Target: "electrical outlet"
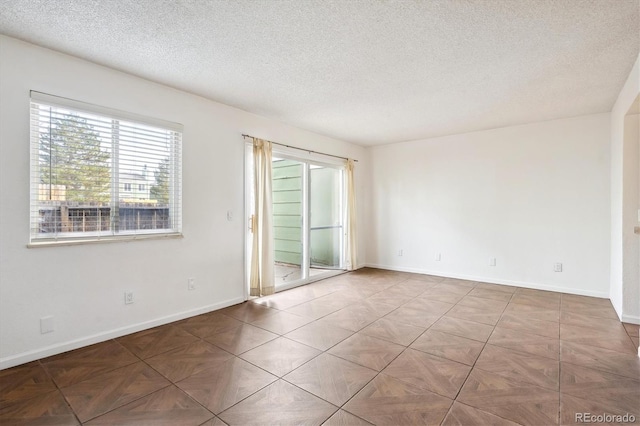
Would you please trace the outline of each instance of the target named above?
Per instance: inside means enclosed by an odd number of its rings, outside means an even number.
[[[496,266],[496,258],[491,258],[490,261],[489,266]]]
[[[195,280],[195,278],[188,278],[188,290],[191,291],[196,289]]]
[[[401,250],[398,250],[398,256],[402,257],[403,255],[403,249],[399,249]]]
[[[134,303],[134,295],[132,291],[126,291],[124,294],[124,303],[126,304],[130,304]]]
[[[563,264],[558,262],[559,263],[554,263],[554,272],[562,272],[563,270]]]
[[[44,334],[49,333],[54,331],[54,325],[53,316],[46,316],[48,317],[44,317],[40,318],[40,322],[41,334]]]
[[[442,260],[441,253],[437,253],[435,256],[435,261],[440,261]]]

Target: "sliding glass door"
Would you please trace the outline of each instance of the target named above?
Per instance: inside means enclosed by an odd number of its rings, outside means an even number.
[[[307,179],[306,169],[307,165],[302,162],[289,159],[274,157],[272,163],[272,176],[273,212],[275,259],[275,279],[276,287],[284,282],[294,282],[305,278],[306,264],[304,233],[306,218],[305,214],[306,194],[305,188]]]
[[[344,166],[328,164],[297,157],[288,153],[274,151],[272,159],[272,173],[273,235],[275,252],[274,263],[276,291],[287,289],[340,273],[345,269],[345,230],[344,226],[345,214]],[[253,210],[253,184],[251,156],[248,149],[247,154],[247,202],[249,215]],[[250,264],[251,232],[247,232],[247,265]]]
[[[344,218],[343,171],[335,168],[310,164],[309,169],[309,257],[311,274],[320,271],[344,269],[343,264],[344,230],[343,222]]]

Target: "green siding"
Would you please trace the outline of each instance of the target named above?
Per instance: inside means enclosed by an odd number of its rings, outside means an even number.
[[[287,216],[283,215],[274,215],[274,227],[278,228],[279,227],[297,228],[300,229],[301,227],[301,217],[298,215]]]
[[[289,160],[277,160],[272,162],[272,184],[275,254],[275,261],[290,264],[301,265],[302,247],[302,164],[298,162]]]
[[[273,179],[273,186],[272,190],[275,192],[285,191],[289,191],[301,193],[302,183],[302,177],[282,177],[284,178]]]
[[[302,207],[301,203],[273,203],[273,216],[287,216],[300,217],[300,212],[302,211]]]
[[[301,177],[301,163],[295,161],[289,160],[276,160],[272,162],[272,179],[276,180],[289,177]]]
[[[300,227],[279,227],[279,233],[278,237],[284,241],[294,241],[301,242],[301,231]]]
[[[300,203],[301,201],[300,197],[301,193],[300,190],[287,191],[283,190],[279,190],[277,191],[273,191],[273,204],[292,202],[296,202]]]
[[[300,252],[293,253],[276,250],[275,253],[275,258],[277,262],[280,262],[294,265],[298,265],[298,266],[302,264],[302,256]]]

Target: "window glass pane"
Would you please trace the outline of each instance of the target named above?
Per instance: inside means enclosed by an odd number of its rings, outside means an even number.
[[[272,193],[274,233],[275,263],[275,271],[277,283],[294,280],[302,278],[303,234],[302,224],[303,206],[303,164],[297,161],[278,158],[272,158]]]
[[[96,232],[109,231],[110,202],[111,198],[111,130],[110,121],[94,115],[41,105],[36,110],[38,125],[37,138],[39,170],[38,177],[39,233]]]
[[[170,184],[172,174],[171,159],[172,145],[175,132],[160,128],[127,121],[118,121],[118,137],[119,147],[118,151],[119,177],[120,185],[125,188],[125,193],[120,194],[118,206],[118,215],[119,231],[129,233],[143,230],[171,229],[171,223],[170,201],[172,193]]]
[[[31,240],[91,238],[136,233],[181,232],[180,162],[181,134],[174,125],[169,129],[121,119],[123,112],[112,117],[57,105],[50,105],[40,102],[31,102],[31,143],[32,147],[31,182]]]
[[[310,267],[315,268],[324,268],[329,269],[342,267],[343,227],[343,194],[342,189],[343,185],[342,170],[334,168],[312,165],[310,169],[310,232],[309,236],[310,258]]]

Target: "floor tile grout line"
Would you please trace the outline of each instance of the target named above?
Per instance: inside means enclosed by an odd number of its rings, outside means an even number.
[[[265,388],[275,383],[279,380],[282,380],[294,386],[299,387],[283,378],[283,377],[299,368],[300,368],[309,362],[310,362],[314,359],[318,358],[321,355],[325,353],[335,356],[341,359],[345,359],[336,355],[330,354],[328,352],[333,346],[324,351],[321,351],[321,353],[315,356],[296,368],[287,373],[282,376],[278,376],[248,361],[243,359],[238,356],[237,357],[244,361],[249,363],[254,366],[261,369],[274,376],[277,377],[276,381],[272,382],[238,402],[230,407],[229,407],[220,413],[221,414],[225,411],[240,403],[251,396]],[[380,374],[380,372],[376,372],[378,373],[369,381],[355,394],[348,400],[345,403],[338,407],[338,410],[337,410],[328,417],[325,421],[332,417],[337,411],[341,410],[344,405],[352,398],[356,395],[373,380]],[[355,333],[339,342],[334,345],[335,346],[352,336],[359,332],[355,332]],[[328,401],[323,398],[319,398],[321,399],[334,406],[336,405]],[[318,397],[317,396],[303,389],[302,390],[304,391],[316,397]],[[311,322],[319,321],[321,318],[325,318],[321,317]],[[282,335],[280,335],[280,337],[285,337]],[[346,361],[352,362],[353,361],[345,360]],[[354,363],[354,364],[359,365],[361,364]],[[352,415],[353,413],[348,412]],[[290,340],[292,339],[287,339]],[[370,367],[365,367],[368,368]]]
[[[320,354],[315,355],[311,358],[299,366],[281,376],[278,375],[270,371],[263,367],[243,358],[239,355],[234,355],[242,361],[246,362],[264,371],[269,374],[278,378],[278,379],[282,379],[284,376],[308,363],[312,360],[320,356],[323,352],[321,350]],[[295,343],[299,343],[312,349],[319,350],[310,346],[302,343],[296,342],[290,339],[286,339]],[[272,339],[272,340],[254,348],[252,350],[271,342],[277,339]],[[286,338],[283,336],[279,336],[279,338]],[[248,351],[242,353],[250,352]]]
[[[263,371],[276,378],[275,380],[261,387],[254,392],[230,406],[221,411],[217,414],[210,410],[192,397],[188,393],[187,395],[210,412],[214,414],[215,417],[218,417],[218,415],[238,404],[269,386],[281,379],[282,378],[268,371],[263,368],[252,363],[236,355],[232,354],[234,358],[236,358],[253,366]],[[199,374],[208,370],[213,369],[218,367],[210,367],[194,374]],[[186,394],[186,392],[176,383],[173,384],[181,391]],[[178,383],[188,379],[194,375],[192,375],[178,381]],[[224,362],[230,362],[232,359],[229,360]]]
[[[562,414],[562,363],[559,357],[558,364],[558,406],[557,415],[556,420],[557,418],[557,424],[561,424],[562,417],[561,419]],[[560,353],[559,356],[560,358]]]
[[[122,368],[128,367],[132,365],[140,362],[144,362],[144,360],[120,344],[120,345],[125,350],[136,359],[126,364],[121,365],[101,372],[95,376],[89,377],[82,380],[76,381],[69,384],[65,386],[60,386],[51,374],[45,365],[49,363],[42,363],[41,360],[38,360],[47,374],[49,375],[51,379],[59,390],[65,389],[72,386],[82,383],[93,378],[102,376],[106,374],[111,373]],[[115,339],[109,339],[109,340],[102,342],[96,344],[103,344],[108,342],[113,341],[117,344],[119,344]],[[73,351],[67,351],[72,353]],[[66,354],[64,353],[59,355]]]
[[[490,345],[489,340],[491,336],[495,331],[496,327],[497,327],[500,320],[505,314],[507,308],[511,304],[520,305],[516,302],[512,302],[516,294],[518,294],[517,290],[511,294],[509,301],[503,310],[498,321],[494,324],[491,332],[487,340],[483,342],[483,346],[479,356],[477,357],[472,366],[471,366],[464,383],[462,385],[458,390],[458,392],[453,400],[453,401],[457,401],[457,398],[461,390],[464,386],[468,380],[470,374],[476,366],[477,361],[479,357],[485,349],[489,343]],[[132,353],[129,349],[125,347],[120,343],[119,338],[113,338],[115,339],[110,339],[104,342],[113,340],[117,344],[124,349],[134,357],[138,360],[124,366],[122,366],[100,373],[100,375],[105,374],[109,372],[114,371],[120,368],[125,367],[132,364],[136,362],[142,361],[146,365],[156,371],[150,364],[148,364],[147,360],[159,355],[166,353],[194,343],[194,342],[187,343],[153,355],[145,358],[144,359],[134,353]],[[368,384],[381,374],[383,374],[383,371],[393,362],[408,349],[409,349],[412,344],[421,336],[425,333],[432,328],[432,326],[438,321],[436,321],[424,330],[419,336],[412,340],[412,342],[407,345],[403,345],[403,350],[392,360],[386,364],[386,366],[376,373],[377,374],[354,395],[341,406],[342,407],[356,395],[360,393]],[[578,364],[568,363],[566,364],[575,365],[579,367],[588,369],[592,369],[617,376],[623,378],[635,381],[638,381],[632,377],[624,376],[614,373],[609,370],[604,370],[598,367],[594,367],[590,366],[589,367]],[[304,363],[300,366],[292,370],[293,371],[305,364],[311,361],[321,355],[327,352],[332,348],[355,334],[360,333],[366,326],[355,332],[352,332],[351,336],[347,337],[336,343],[332,346],[323,350],[315,356]],[[367,296],[368,297],[360,297],[359,300],[363,301],[368,299],[372,296],[376,294],[382,293],[387,290],[403,283],[410,280],[410,276],[404,276],[404,278],[399,280],[385,289]],[[198,336],[180,327],[181,330],[193,336],[200,341],[214,346],[225,352],[230,352],[220,347],[212,343],[205,340],[207,337],[211,337],[214,335],[206,336]],[[53,382],[56,389],[61,392],[62,388],[59,387],[57,383],[51,376],[48,371],[44,366],[43,359],[39,359],[38,364],[40,368],[44,369],[49,379]],[[321,317],[314,319],[308,323],[301,326],[288,332],[283,334],[277,333],[273,333],[280,337],[285,337],[285,339],[287,334],[307,325],[315,323],[319,321],[330,314],[328,314]],[[459,305],[462,300],[466,297],[470,295],[469,293],[473,290],[473,288],[467,292],[462,298],[453,303],[451,308],[450,308],[444,313],[439,315],[438,320],[442,318],[455,306]],[[560,303],[558,309],[560,313],[565,312],[573,313],[571,311],[564,311],[562,308],[562,302],[564,297],[564,293],[560,293]],[[393,312],[410,302],[411,300],[407,301],[409,302],[404,302],[391,311],[380,317],[377,319],[383,318]],[[177,387],[176,383],[174,381],[167,378],[170,384],[147,395],[146,396],[154,393],[173,385]],[[260,327],[243,320],[233,317],[229,317],[235,319],[245,324],[254,326],[260,328]],[[287,375],[285,373],[283,376],[279,376],[275,375],[273,376],[277,377],[275,381],[282,380],[285,382],[290,383],[283,377]],[[563,360],[558,358],[559,372],[559,376],[561,375],[561,371]],[[561,388],[559,383],[558,391],[559,395],[559,404],[561,404],[562,395]],[[242,358],[238,355],[231,353],[229,354],[233,357],[238,358],[246,362],[249,362]],[[177,321],[166,324],[161,325],[160,327],[168,325],[177,326]],[[625,328],[626,334],[632,341],[635,344],[631,338],[632,337],[628,329]],[[337,290],[330,293],[324,294],[326,295],[335,293],[343,290],[348,291],[352,289],[340,289],[342,290]],[[557,322],[558,332],[562,324],[562,320]],[[78,421],[77,415],[70,406],[71,411]],[[304,343],[295,341],[298,343],[307,346],[313,347]],[[272,308],[267,309],[273,309],[283,313],[283,310],[276,309]],[[534,307],[539,306],[536,304],[532,304],[528,305]],[[558,334],[559,343],[563,341]],[[316,300],[322,297],[321,296],[310,300]],[[339,311],[345,308],[341,308],[336,311],[332,312],[333,313]],[[600,317],[596,315],[595,318],[607,318],[605,317]],[[559,417],[561,414],[561,410],[559,407]],[[375,337],[383,340],[387,340],[383,338]],[[267,343],[264,343],[255,347],[258,347]],[[65,397],[65,401],[68,406],[68,402]],[[526,294],[524,291],[519,294]],[[438,357],[437,355],[430,354],[433,356]],[[265,370],[258,366],[257,366],[255,367]],[[450,408],[448,412],[450,412],[453,402]],[[419,294],[424,294],[427,290],[424,290],[426,291]],[[334,406],[336,405],[326,401]],[[128,404],[134,402],[135,400],[128,403]],[[272,332],[270,329],[266,331]],[[448,334],[446,331],[442,333]],[[122,338],[127,336],[119,336]],[[267,372],[272,375],[274,373]],[[265,388],[264,387],[259,389],[261,390]],[[492,299],[487,298],[488,301]],[[271,385],[269,384],[265,386],[265,387]],[[182,389],[179,390],[184,393]],[[540,336],[543,337],[549,337],[547,336]],[[333,416],[337,411],[332,414]],[[477,295],[471,295],[477,297]],[[211,412],[207,408],[207,411]],[[544,307],[539,307],[542,309]],[[412,323],[408,325],[413,325]],[[99,343],[104,343],[103,341]],[[623,353],[622,351],[618,353]],[[294,383],[293,385],[297,387]],[[308,392],[303,389],[303,391]],[[214,414],[215,418],[217,416]],[[286,339],[293,340],[288,338]],[[325,400],[322,398],[319,399]],[[248,351],[242,352],[244,353]],[[140,398],[144,398],[144,396]],[[160,374],[162,373],[157,372]],[[192,399],[194,398],[189,397]],[[200,405],[202,404],[197,403]],[[216,311],[211,311],[214,312]],[[293,314],[296,315],[298,314]],[[478,323],[481,324],[483,323]],[[216,334],[218,333],[213,333]],[[274,339],[270,340],[271,341]],[[396,342],[391,342],[394,343]],[[318,348],[313,348],[316,349]],[[446,359],[448,358],[443,358]],[[81,382],[76,382],[79,383]],[[64,398],[64,393],[63,396]],[[343,408],[338,408],[341,409]],[[446,414],[445,417],[446,419]]]
[[[492,329],[483,345],[483,346],[470,369],[466,377],[455,396],[453,401],[456,401],[461,391],[466,384],[472,372],[475,368],[478,360],[482,355],[490,338],[494,331],[499,321],[492,327]],[[500,319],[506,310],[508,305],[513,298],[514,292],[510,298],[510,299],[506,306],[504,307],[500,317]]]
[[[217,417],[221,414],[244,401],[269,386],[270,386],[275,383],[279,380],[281,380],[281,378],[261,368],[242,359],[241,360],[246,362],[254,366],[254,367],[259,368],[264,371],[277,378],[273,381],[261,387],[254,392],[244,398],[243,398],[232,405],[226,408],[218,413],[213,414]]]
[[[123,407],[138,400],[158,391],[173,385],[173,382],[147,364],[146,361],[140,358],[136,354],[131,353],[139,360],[104,372],[94,377],[99,377],[117,370],[128,367],[139,362],[141,362],[150,367],[168,381],[168,384],[146,395],[144,395],[129,402],[88,419],[84,422],[81,422],[76,412],[73,408],[62,390],[54,380],[52,380],[65,401],[67,405],[80,424],[82,424],[107,414],[110,412]],[[94,378],[92,377],[81,381],[76,382],[64,387],[67,388]],[[115,339],[108,339],[118,343]],[[45,368],[45,373],[49,374],[47,370]],[[128,350],[125,346],[124,349]]]
[[[403,353],[409,349],[410,345],[405,347],[402,351],[383,368],[369,381],[357,392],[342,405],[341,408],[342,410],[348,403],[350,401],[363,391],[367,386],[379,376],[383,374],[384,370],[403,354]],[[433,393],[440,396],[452,400],[449,410],[450,410],[457,398],[457,394],[453,399],[447,396],[441,395],[436,392],[432,390],[422,388],[425,390]],[[412,344],[421,336],[429,330],[437,321],[437,320],[433,323],[410,344]],[[447,311],[440,315],[439,319],[443,317],[447,312],[455,306],[454,303],[453,306],[447,310]],[[397,310],[404,305],[405,304],[398,306]],[[446,413],[442,420],[443,422],[446,417]],[[400,379],[394,378],[395,379],[404,382],[404,381]],[[350,412],[346,408],[345,411]],[[469,375],[472,369],[470,368]],[[453,361],[448,359],[447,359],[449,361]],[[389,313],[388,315],[392,312]],[[442,358],[445,359],[447,358]],[[394,376],[389,376],[392,377]],[[458,392],[459,394],[459,389]],[[448,415],[448,410],[447,413]]]
[[[217,418],[217,415],[210,410],[205,406],[198,401],[174,383],[173,382],[173,386],[178,389],[178,391],[185,395],[188,398],[197,404],[208,412],[212,414],[213,418]],[[207,422],[211,420],[210,418]]]
[[[349,402],[359,394],[373,381],[382,374],[384,374],[383,371],[397,359],[407,350],[408,350],[410,345],[404,348],[401,352],[388,363],[385,366],[385,367],[378,371],[376,375],[370,380],[357,392],[348,399],[340,408],[352,414],[353,414],[344,408]],[[455,398],[453,399],[439,394],[429,389],[424,389],[435,394],[446,398],[452,400],[451,407],[455,401]],[[411,342],[411,344],[421,336],[433,326],[434,322],[422,333]],[[443,317],[448,311],[448,309],[445,313],[441,314],[439,318]],[[397,310],[398,309],[405,304],[398,306]],[[403,381],[402,380],[395,378],[397,380]],[[444,418],[442,419],[446,418],[446,413]],[[452,306],[449,310],[453,307]]]
[[[451,404],[446,413],[439,424],[442,426],[449,415],[452,411],[454,406],[456,403],[456,399],[453,399],[452,403]]]
[[[456,399],[447,413],[447,416],[455,403],[463,405],[482,412],[499,418],[518,425],[525,426],[521,423],[519,423],[514,420],[510,419],[508,419],[497,414],[493,413],[487,411],[470,405],[459,401]],[[446,415],[445,417],[441,423],[441,426],[444,422],[445,419],[446,421]]]
[[[73,415],[77,422],[81,425],[82,423],[79,418],[77,414],[69,402],[58,384],[53,378],[49,372],[44,366],[41,359],[38,360],[38,365],[42,368],[49,379],[54,385],[56,389],[49,393],[57,392],[61,396],[69,410]],[[33,399],[34,398],[29,398],[26,400]]]
[[[180,380],[174,381],[167,377],[147,362],[147,360],[159,355],[165,354],[173,350],[181,348],[197,342],[192,342],[182,345],[178,346],[167,351],[162,352],[143,359],[135,354],[131,354],[140,360],[133,363],[141,362],[156,372],[169,382],[168,384],[148,394],[142,396],[131,401],[126,404],[116,407],[106,412],[85,421],[87,422],[90,421],[114,411],[150,395],[172,386],[180,390],[180,392],[184,393],[191,399],[207,411],[211,413],[214,417],[218,417],[206,407],[204,406],[181,389],[176,383],[191,377],[190,376]],[[195,337],[200,341],[205,343],[210,344],[219,349],[225,352],[230,354],[231,356],[236,357],[236,355],[214,345],[209,342],[205,341],[205,337],[199,337],[185,330],[182,330],[188,333]],[[126,367],[134,363],[119,367],[104,373],[100,374],[101,375]],[[216,367],[210,367],[193,374],[197,374],[204,371]],[[115,341],[119,343],[124,349],[129,350],[121,344],[122,343]],[[74,410],[70,407],[75,416],[78,417]],[[69,404],[63,393],[63,397],[69,406]],[[84,422],[80,422],[81,425]]]
[[[235,356],[238,357],[243,354],[257,348],[262,346],[277,339],[278,338],[283,336],[278,335],[275,337],[265,342],[259,344],[254,347],[251,348],[236,354],[225,349],[219,346],[212,342],[206,340],[204,341],[208,343]],[[212,337],[214,336],[209,336]]]
[[[359,418],[362,418],[356,415],[357,414],[352,413],[344,408],[349,402],[359,394],[373,381],[380,375],[385,368],[396,360],[403,353],[407,350],[409,346],[406,346],[401,352],[388,363],[387,363],[385,367],[378,371],[376,369],[376,374],[368,381],[355,393],[342,404],[338,409],[343,410]],[[404,306],[404,304],[401,304],[396,308],[380,318],[383,318],[398,309],[402,306]],[[365,326],[350,336],[351,337],[366,328],[368,326]],[[331,355],[337,356],[339,358],[349,362],[353,362],[354,361],[344,359],[338,355],[330,354]],[[349,337],[334,345],[335,346],[336,346],[340,343],[349,338]],[[330,348],[324,352],[329,354],[329,352]],[[362,365],[354,362],[354,364],[362,366]],[[363,367],[367,368],[371,368],[369,367],[363,366]],[[409,279],[402,281],[403,282],[408,280]],[[365,300],[369,298],[366,298],[362,300]],[[388,288],[384,290],[386,291]],[[415,338],[417,339],[419,336]],[[362,419],[366,421],[368,420]]]
[[[240,355],[250,351],[273,341],[280,337],[286,338],[286,334],[287,334],[305,326],[313,323],[316,322],[325,317],[344,308],[341,308],[336,311],[330,313],[321,317],[315,319],[310,322],[290,331],[284,334],[276,333],[270,330],[265,329],[251,323],[241,320],[239,320],[244,322],[245,324],[253,326],[273,333],[278,335],[278,337],[270,340],[259,345],[255,347],[241,353],[242,354],[235,355],[244,361],[249,362],[243,358],[240,357]],[[307,345],[301,342],[298,342],[292,339],[287,338],[287,339],[306,346],[310,347],[314,349],[318,350],[320,350],[309,345]],[[302,367],[301,366],[303,365],[320,355],[317,355],[300,366],[295,369]],[[274,374],[256,365],[255,366],[262,369],[270,374]],[[310,300],[311,301],[316,300],[324,296],[324,295]],[[280,312],[287,312],[284,310],[282,310],[276,309]],[[332,346],[332,347],[340,343],[341,342],[339,342]],[[327,294],[332,294],[337,292],[333,291],[335,292],[333,292]],[[287,289],[289,290],[284,290],[286,291],[293,290],[291,289]],[[322,352],[327,352],[330,348],[325,351]],[[301,288],[299,287],[294,287],[297,288]],[[243,302],[241,303],[245,303],[247,302]],[[276,375],[276,377],[280,377],[278,376]],[[349,335],[347,338],[350,337]],[[346,337],[345,339],[342,340],[346,340]],[[322,281],[324,280],[319,280]]]
[[[145,358],[135,353],[118,341],[118,343],[142,361],[160,355],[167,353],[173,350],[181,348],[196,342],[190,342],[181,344],[175,347],[170,348],[157,353],[155,353]],[[199,340],[203,340],[203,338],[196,335],[186,330],[180,326],[172,322],[153,328],[157,328],[169,326],[176,328],[186,333]],[[143,331],[124,336],[119,337],[118,339],[135,335],[136,334],[144,332],[149,330],[143,330]]]
[[[463,389],[467,382],[471,374],[476,367],[476,363],[482,354],[497,325],[497,323],[493,327],[493,328],[486,341],[484,342],[483,347],[476,358],[467,375],[464,381],[458,390],[453,400],[454,401],[451,406],[450,411],[454,404],[457,400],[459,403],[464,404],[464,403],[458,401],[458,398],[462,389]],[[515,291],[511,296],[506,306],[505,306],[501,315],[506,311],[507,307],[515,295]],[[508,419],[493,413],[490,413],[500,418],[516,423],[515,421]],[[477,408],[472,406],[472,408],[477,409],[484,412],[484,410]]]
[[[638,382],[640,385],[640,377],[637,378],[626,376],[612,372],[609,370],[605,370],[597,367],[587,366],[582,365],[567,361],[562,361],[562,360],[559,362],[571,365],[577,367],[589,370],[595,370],[599,372],[619,377],[621,379],[629,380],[631,381]]]
[[[174,382],[165,376],[150,365],[146,361],[130,351],[115,339],[111,339],[137,358],[139,360],[129,364],[104,372],[94,377],[99,377],[109,373],[114,372],[120,369],[128,367],[139,362],[141,362],[161,376],[168,382],[168,384],[147,394],[128,402],[127,403],[111,409],[105,412],[88,419],[81,423],[78,415],[73,409],[60,387],[61,392],[67,403],[78,420],[80,424],[83,424],[114,411],[150,395],[171,386],[175,386]],[[72,384],[66,387],[73,386],[77,384],[82,383],[93,378],[93,377]]]
[[[138,397],[126,403],[116,407],[112,408],[105,412],[94,416],[88,419],[83,422],[79,422],[82,424],[92,421],[98,418],[106,415],[112,412],[134,403],[140,400],[158,392],[173,386],[176,387],[171,381],[167,380],[170,383],[149,393]]]

